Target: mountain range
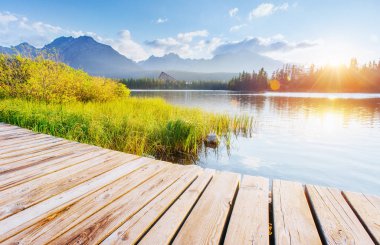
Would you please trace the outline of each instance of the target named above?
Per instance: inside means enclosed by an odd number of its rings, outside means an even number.
[[[60,37],[41,48],[37,48],[25,42],[9,48],[0,46],[0,53],[11,54],[20,54],[20,55],[33,58],[41,54],[48,57],[54,57],[72,67],[78,69],[82,69],[92,75],[119,78],[138,77],[158,77],[162,70],[179,80],[228,80],[243,70],[248,71],[257,70],[262,67],[270,71],[282,67],[282,63],[265,56],[246,50],[215,55],[212,59],[186,59],[182,58],[176,54],[170,53],[161,57],[152,56],[145,60],[137,63],[114,50],[111,46],[97,42],[92,37],[86,36],[81,36],[76,38],[70,37]]]

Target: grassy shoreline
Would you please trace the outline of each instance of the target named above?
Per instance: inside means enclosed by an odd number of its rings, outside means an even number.
[[[159,98],[137,98],[129,97],[130,91],[126,86],[114,80],[101,77],[93,77],[82,71],[74,69],[62,63],[41,56],[34,59],[30,59],[19,56],[0,55],[0,121],[26,128],[39,132],[97,146],[139,155],[150,155],[163,160],[187,159],[196,159],[199,151],[207,134],[213,132],[222,137],[222,144],[229,146],[231,134],[249,133],[252,123],[252,119],[244,116],[233,117],[205,112],[198,109],[189,109],[171,105]]]
[[[196,158],[205,138],[210,132],[214,132],[221,137],[221,144],[229,146],[231,134],[249,134],[252,126],[252,118],[245,116],[232,117],[227,115],[210,113],[197,109],[184,108],[171,105],[159,98],[139,98],[130,97],[106,102],[72,102],[63,104],[47,103],[33,100],[17,99],[0,99],[0,121],[30,129],[34,131],[48,134],[84,143],[91,144],[111,149],[139,155],[150,155],[159,159],[173,161],[188,158],[188,162]]]

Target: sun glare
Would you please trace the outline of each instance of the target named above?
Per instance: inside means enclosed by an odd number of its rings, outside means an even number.
[[[349,55],[345,54],[336,53],[332,55],[327,57],[326,61],[326,65],[333,67],[339,67],[343,65],[347,65],[350,59]]]
[[[334,111],[328,111],[324,113],[322,117],[322,127],[330,131],[331,131],[339,127],[343,124],[343,116],[340,114]]]
[[[337,97],[334,95],[328,95],[328,99],[331,100],[335,100]]]
[[[343,65],[348,65],[351,58],[356,57],[358,49],[355,45],[343,41],[333,40],[329,40],[328,44],[326,43],[319,48],[315,50],[317,57],[318,63],[323,66],[325,65],[333,67],[339,67]]]

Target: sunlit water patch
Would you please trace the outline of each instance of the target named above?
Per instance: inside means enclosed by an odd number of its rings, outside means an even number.
[[[232,146],[229,151],[223,147],[217,150],[207,148],[200,154],[196,164],[205,167],[263,176],[337,187],[350,190],[380,194],[380,94],[336,94],[314,93],[281,93],[247,94],[225,91],[133,91],[132,96],[161,96],[171,103],[191,107],[198,107],[209,111],[236,114],[245,114],[252,115],[255,120],[252,138],[237,137],[232,139]]]

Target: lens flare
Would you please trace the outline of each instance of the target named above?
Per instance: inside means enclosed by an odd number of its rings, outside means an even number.
[[[271,89],[271,90],[276,91],[280,89],[280,83],[279,81],[274,79],[274,80],[269,81],[269,85]]]

